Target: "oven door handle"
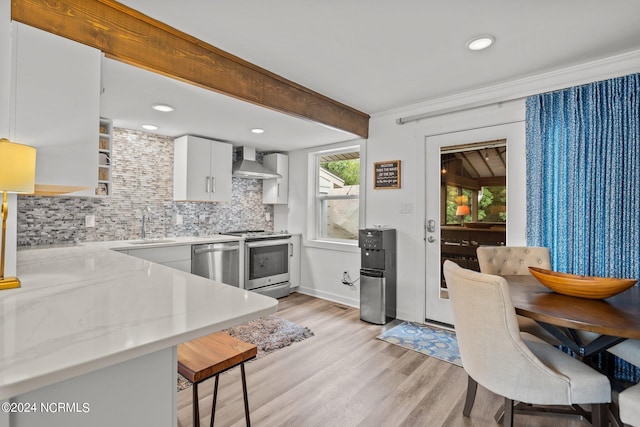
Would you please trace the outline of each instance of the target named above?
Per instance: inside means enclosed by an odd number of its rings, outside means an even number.
[[[246,242],[246,247],[249,248],[262,247],[273,246],[277,245],[288,244],[290,243],[290,239],[265,239],[267,240]]]
[[[193,254],[198,254],[216,252],[223,252],[230,251],[239,250],[239,246],[235,245],[237,246],[216,247],[204,248],[197,248],[193,250]]]

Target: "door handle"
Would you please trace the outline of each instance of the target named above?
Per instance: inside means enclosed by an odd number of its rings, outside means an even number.
[[[206,179],[206,192],[209,193],[211,192],[211,181],[209,176],[207,176]]]
[[[433,237],[433,236],[429,236],[427,239],[427,240],[429,243],[433,243],[437,241],[438,240]]]
[[[214,176],[212,176],[211,179],[212,192],[215,193],[216,191],[216,177]]]
[[[435,220],[431,220],[433,219],[427,221],[427,231],[431,233],[434,233],[436,230],[436,224]]]
[[[211,253],[222,252],[235,251],[239,251],[239,246],[235,245],[237,246],[230,247],[208,248],[198,249],[194,249],[193,252],[195,254]]]

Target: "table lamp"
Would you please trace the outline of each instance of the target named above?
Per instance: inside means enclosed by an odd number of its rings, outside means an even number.
[[[470,215],[470,209],[468,205],[458,205],[456,209],[456,214],[459,218],[461,224],[464,224],[464,217],[468,215]],[[467,196],[462,196],[465,197]]]
[[[456,215],[459,216],[465,216],[470,215],[470,210],[469,206],[465,205],[458,205],[456,209]]]
[[[0,141],[0,190],[2,193],[2,235],[0,261],[0,290],[16,288],[20,287],[20,280],[16,277],[4,277],[6,236],[6,225],[8,214],[8,210],[7,193],[33,193],[35,184],[35,175],[36,149],[32,147],[11,142],[3,137]]]

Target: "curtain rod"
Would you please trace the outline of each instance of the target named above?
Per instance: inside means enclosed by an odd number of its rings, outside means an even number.
[[[504,102],[516,101],[526,99],[526,97],[519,97],[515,98],[504,96],[505,97],[495,98],[490,100],[486,100],[468,103],[466,104],[437,110],[421,114],[397,118],[395,124],[402,125],[412,122],[418,121],[423,119],[435,117],[452,113],[466,111],[475,109],[496,104],[500,104]]]

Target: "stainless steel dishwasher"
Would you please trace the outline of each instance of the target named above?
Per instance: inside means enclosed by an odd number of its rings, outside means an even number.
[[[240,249],[239,242],[225,242],[221,243],[216,243],[196,245],[192,245],[192,274],[204,277],[237,287],[240,287]]]

